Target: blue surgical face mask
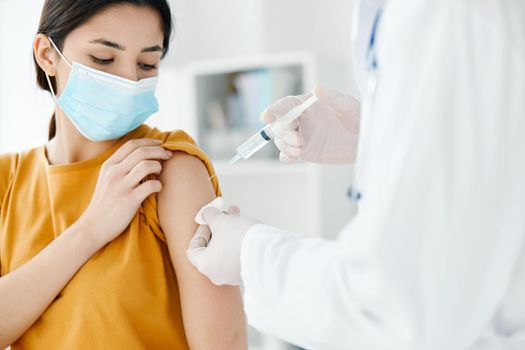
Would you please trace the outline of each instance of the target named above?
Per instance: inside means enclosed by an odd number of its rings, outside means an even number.
[[[106,141],[120,138],[144,123],[152,114],[158,111],[158,104],[155,94],[158,77],[149,78],[138,81],[134,81],[100,71],[76,62],[70,63],[57,48],[53,41],[49,38],[54,48],[71,68],[67,83],[61,95],[57,99],[48,75],[46,77],[56,104],[62,109],[83,136],[92,141]]]

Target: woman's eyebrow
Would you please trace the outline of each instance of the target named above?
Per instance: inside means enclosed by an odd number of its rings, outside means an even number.
[[[109,40],[101,38],[97,39],[89,42],[95,44],[100,44],[105,46],[123,51],[127,48],[115,42],[113,42]],[[163,48],[159,45],[155,45],[155,46],[148,47],[141,50],[141,52],[162,52]]]
[[[162,52],[163,50],[163,48],[161,46],[157,45],[154,46],[145,48],[140,52]]]
[[[98,39],[90,41],[90,43],[96,44],[100,44],[108,47],[124,51],[126,49],[123,46],[115,42],[110,41],[106,39],[101,38],[99,39]]]

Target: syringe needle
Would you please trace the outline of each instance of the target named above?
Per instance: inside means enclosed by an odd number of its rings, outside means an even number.
[[[210,182],[213,178],[218,178],[218,176],[222,174],[224,169],[227,166],[223,164],[216,168],[214,174],[208,178]]]
[[[233,165],[234,164],[242,158],[240,154],[236,154],[236,156],[234,156],[229,162],[228,161],[229,165]]]

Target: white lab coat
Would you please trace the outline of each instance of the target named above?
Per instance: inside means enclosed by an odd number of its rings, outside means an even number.
[[[379,10],[383,9],[386,0],[366,0],[364,1],[358,1],[354,13],[352,29],[352,56],[354,64],[354,70],[358,87],[363,97],[365,96],[367,83],[368,71],[367,53],[374,20]]]
[[[309,349],[495,350],[500,349],[525,349],[525,132],[525,0],[391,0],[385,5],[378,35],[378,81],[372,108],[366,109],[363,118],[357,165],[359,181],[356,185],[362,194],[358,214],[342,231],[337,242],[291,234],[262,224],[253,227],[242,243],[241,260],[245,307],[249,323],[258,329]]]

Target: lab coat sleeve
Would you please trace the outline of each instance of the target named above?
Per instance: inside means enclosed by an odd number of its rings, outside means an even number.
[[[254,226],[243,242],[241,260],[246,312],[249,322],[257,328],[309,349],[398,349],[437,350],[474,349],[495,317],[512,281],[524,246],[525,224],[525,117],[525,42],[525,4],[519,0],[474,2],[442,0],[428,1],[391,0],[384,12],[379,35],[379,78],[373,106],[363,120],[358,169],[361,181],[358,185],[363,195],[358,214],[335,242],[291,234],[263,225]],[[513,349],[512,334],[491,338],[503,349]]]

